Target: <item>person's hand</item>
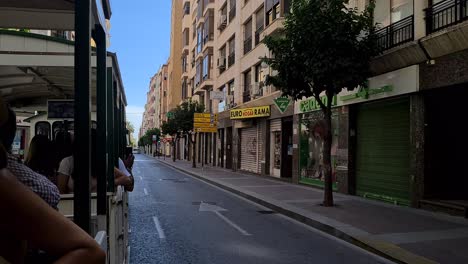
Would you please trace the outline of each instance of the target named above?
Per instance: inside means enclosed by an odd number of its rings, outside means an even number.
[[[129,154],[131,155],[128,155],[126,159],[124,160],[124,164],[126,167],[127,168],[132,168],[134,163],[135,156],[133,154]]]

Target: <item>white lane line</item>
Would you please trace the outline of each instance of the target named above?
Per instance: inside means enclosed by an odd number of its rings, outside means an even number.
[[[148,195],[148,192],[146,188],[144,188],[144,194],[147,195]]]
[[[131,250],[130,246],[128,246],[127,249],[127,259],[126,264],[128,264],[129,263]]]
[[[165,234],[157,217],[155,216],[153,216],[153,220],[158,233],[160,239],[164,239],[166,238]]]
[[[237,230],[242,234],[246,236],[251,236],[251,234],[246,231],[233,222],[219,212],[217,211],[214,213],[228,224]]]

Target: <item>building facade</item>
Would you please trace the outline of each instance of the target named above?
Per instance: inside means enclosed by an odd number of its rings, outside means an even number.
[[[454,133],[459,113],[463,112],[463,99],[468,90],[468,44],[467,40],[468,15],[465,1],[441,0],[377,0],[374,17],[380,28],[377,32],[379,45],[384,52],[371,61],[372,76],[369,80],[369,88],[342,92],[334,98],[332,162],[334,187],[336,191],[405,205],[435,207],[440,206],[432,201],[468,200],[467,168],[454,165],[462,162],[462,150],[468,146],[468,140],[460,133]],[[261,58],[272,56],[261,42],[266,35],[277,34],[282,27],[291,2],[284,0],[213,1],[207,0],[187,0],[183,2],[180,32],[182,37],[181,60],[180,90],[182,99],[191,98],[205,104],[207,113],[218,113],[218,134],[198,134],[197,161],[236,170],[274,177],[291,178],[293,182],[323,187],[323,129],[322,114],[315,99],[307,98],[289,104],[274,87],[264,85],[266,75],[274,74],[267,65],[262,65]],[[350,0],[350,6],[363,10],[368,0]]]
[[[399,204],[463,212],[463,201],[468,200],[468,172],[465,168],[454,165],[462,162],[462,150],[468,146],[468,140],[458,133],[454,133],[458,114],[462,112],[462,100],[468,92],[467,49],[468,14],[462,1],[440,0],[436,1],[416,0],[377,0],[374,18],[381,28],[376,32],[383,53],[371,61],[373,76],[369,80],[369,88],[340,93],[334,101],[332,161],[334,186],[337,191]],[[323,186],[322,160],[320,155],[323,145],[321,114],[314,99],[306,99],[295,103],[294,128],[296,132],[293,140],[294,168],[293,181],[301,183]],[[362,10],[366,2],[358,0],[351,3]]]

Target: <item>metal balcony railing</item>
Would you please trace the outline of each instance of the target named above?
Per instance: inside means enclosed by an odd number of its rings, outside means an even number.
[[[255,32],[255,46],[257,46],[260,42],[260,33],[263,31],[264,27],[263,25],[259,27]]]
[[[252,37],[250,36],[244,40],[244,54],[245,54],[252,50]]]
[[[425,9],[426,17],[426,30],[427,34],[429,34],[448,27],[455,24],[462,22],[468,19],[468,0],[446,0],[435,4]]]
[[[386,50],[403,44],[414,40],[414,17],[413,15],[392,24],[377,31],[376,32],[377,38],[377,42],[379,46],[382,50]]]
[[[231,67],[235,62],[235,53],[231,53],[228,57],[228,67]]]

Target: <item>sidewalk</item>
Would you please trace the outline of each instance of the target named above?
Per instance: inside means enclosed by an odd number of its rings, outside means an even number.
[[[181,161],[173,162],[169,159],[159,159],[160,162],[239,195],[320,230],[373,252],[400,263],[447,263],[454,264],[468,263],[468,220],[458,217],[411,208],[397,206],[353,196],[334,193],[336,207],[326,208],[319,205],[322,201],[323,194],[322,190],[280,181],[265,177],[255,176],[215,167],[193,168],[191,162]]]

